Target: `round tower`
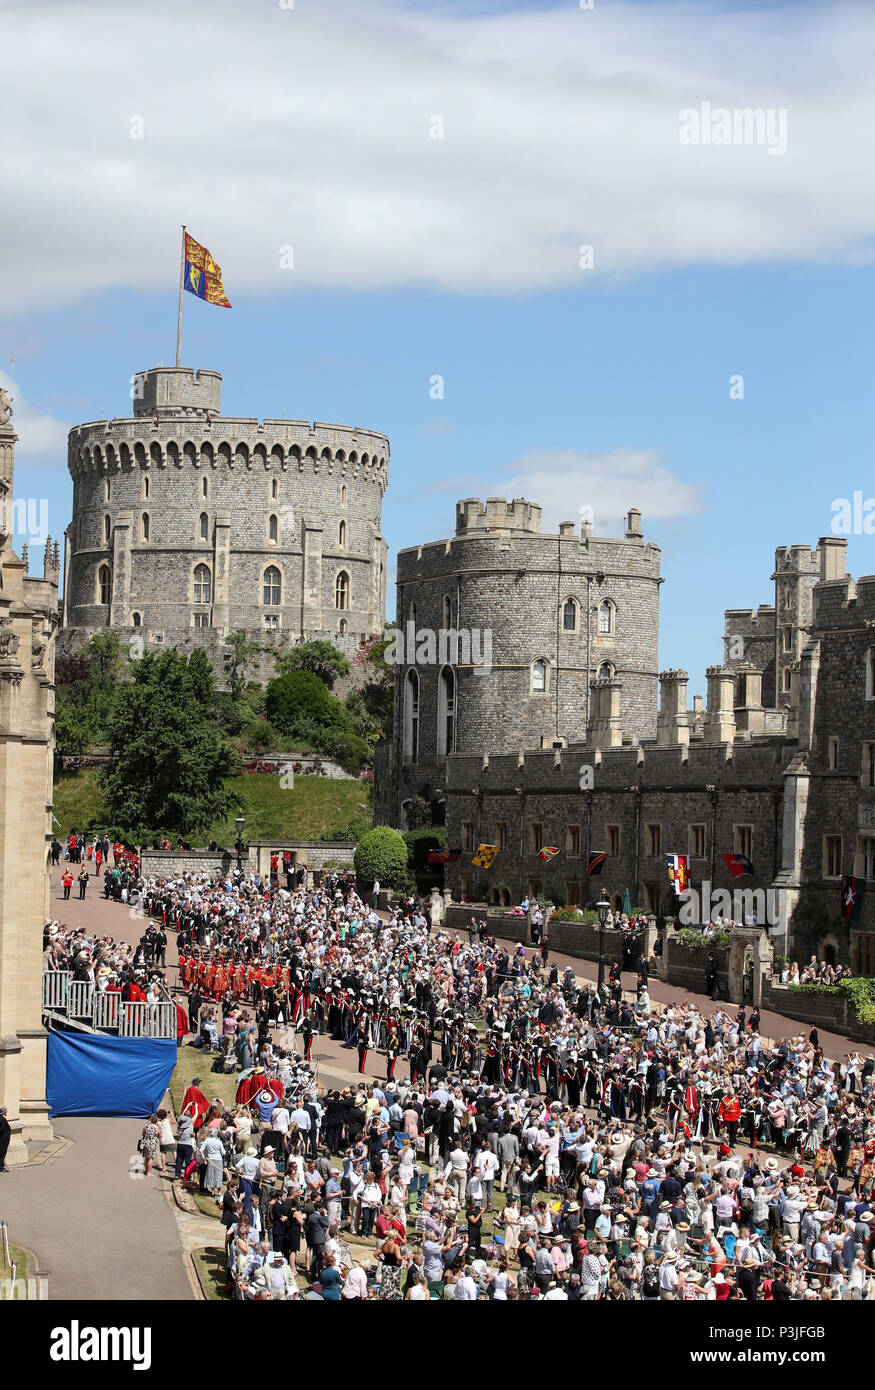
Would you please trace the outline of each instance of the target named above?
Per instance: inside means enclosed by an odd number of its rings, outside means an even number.
[[[239,629],[281,647],[324,636],[351,652],[362,638],[381,630],[384,622],[386,549],[381,530],[381,505],[388,478],[388,438],[370,430],[297,420],[224,417],[221,413],[221,375],[212,371],[159,366],[131,377],[132,415],[74,426],[68,440],[68,464],[73,483],[73,518],[66,534],[64,623],[71,638],[108,626],[143,635],[145,642],[208,646]]]

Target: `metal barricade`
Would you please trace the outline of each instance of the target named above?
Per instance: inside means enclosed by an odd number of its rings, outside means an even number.
[[[94,989],[90,982],[71,980],[69,984],[68,994],[67,1011],[71,1018],[90,1018],[93,1010]]]
[[[71,979],[71,972],[65,971],[45,971],[42,978],[42,1002],[43,1008],[50,1009],[65,1010],[67,1006],[69,984]]]

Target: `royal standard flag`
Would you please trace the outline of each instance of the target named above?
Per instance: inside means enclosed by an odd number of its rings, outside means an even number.
[[[560,851],[558,847],[550,846],[545,846],[539,851],[538,858],[543,862],[548,862],[558,855]]]
[[[499,848],[495,845],[481,844],[478,849],[472,860],[473,867],[488,868],[492,865]]]
[[[206,248],[198,243],[186,232],[184,236],[184,274],[183,283],[185,290],[210,303],[222,307],[232,307],[225,294],[222,281],[221,269]]]

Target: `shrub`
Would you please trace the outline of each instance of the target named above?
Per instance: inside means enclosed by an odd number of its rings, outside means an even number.
[[[253,721],[245,731],[245,741],[248,748],[257,753],[265,753],[273,749],[277,743],[277,734],[272,725],[266,720],[262,718]]]
[[[701,931],[687,928],[675,932],[674,940],[690,951],[702,951],[726,948],[730,945],[731,938],[729,932],[717,932],[709,938],[704,938]]]
[[[354,863],[357,876],[364,882],[372,882],[375,878],[383,885],[395,885],[406,880],[408,873],[408,851],[403,836],[399,831],[387,826],[377,826],[363,834],[355,850]]]
[[[570,906],[560,908],[551,915],[551,922],[560,921],[574,921],[582,925],[598,926],[598,915],[596,911],[589,909],[585,909]]]
[[[410,868],[415,872],[425,870],[429,867],[427,861],[428,855],[431,851],[444,848],[446,844],[446,832],[444,827],[423,827],[406,830],[402,833],[408,852],[408,860]]]

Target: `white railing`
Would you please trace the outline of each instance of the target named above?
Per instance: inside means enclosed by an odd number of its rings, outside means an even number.
[[[70,972],[44,972],[42,988],[42,1003],[44,1012],[65,1016],[97,1031],[112,1032],[124,1037],[176,1038],[176,1006],[171,1000],[152,1005],[143,1002],[123,1003],[119,993],[104,993],[95,989],[88,981],[74,981]]]
[[[47,971],[43,974],[42,987],[42,1002],[44,1008],[66,1009],[67,1005],[69,983],[71,978],[71,973],[64,971]]]
[[[94,1027],[103,1030],[114,1030],[118,1027],[121,1002],[120,994],[116,992],[104,994],[98,992],[93,1001],[93,1011],[92,1018]]]
[[[93,1011],[94,989],[89,981],[78,981],[70,979],[68,994],[67,1011],[71,1017],[79,1019],[91,1018]]]

